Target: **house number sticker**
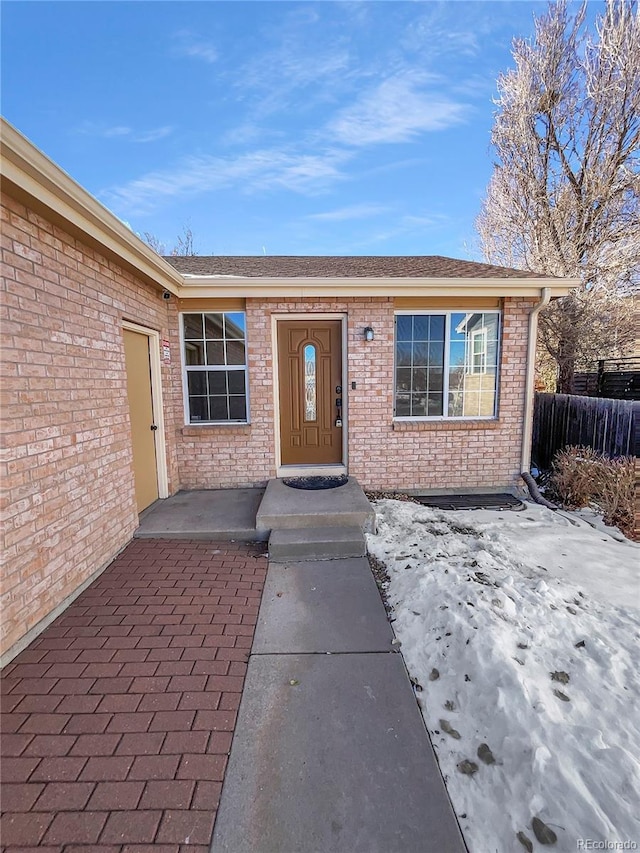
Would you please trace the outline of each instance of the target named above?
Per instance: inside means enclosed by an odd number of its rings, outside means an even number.
[[[162,354],[163,360],[165,364],[171,364],[171,357],[170,344],[168,340],[162,340]]]

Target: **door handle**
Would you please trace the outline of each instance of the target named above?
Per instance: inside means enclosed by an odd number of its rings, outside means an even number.
[[[156,424],[152,424],[150,427],[150,430],[153,431],[157,431],[158,427]]]

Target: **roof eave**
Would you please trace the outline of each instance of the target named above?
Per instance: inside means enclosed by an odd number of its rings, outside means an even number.
[[[37,148],[8,122],[0,117],[0,150],[3,190],[23,203],[32,203],[37,212],[48,212],[56,224],[68,226],[72,234],[86,237],[88,242],[101,248],[111,258],[120,261],[147,280],[176,295],[181,295],[183,279],[180,273],[143,242],[113,214]]]
[[[481,278],[347,277],[332,278],[310,277],[281,278],[273,277],[198,276],[190,275],[183,279],[180,298],[251,297],[265,298],[276,297],[336,297],[379,296],[383,297],[402,296],[461,296],[534,297],[539,296],[542,288],[549,288],[552,298],[565,296],[581,284],[578,279],[536,278]]]

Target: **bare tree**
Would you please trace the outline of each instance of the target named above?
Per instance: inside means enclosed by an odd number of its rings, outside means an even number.
[[[594,358],[621,354],[633,339],[633,298],[626,298],[640,289],[640,16],[634,0],[608,0],[592,34],[586,25],[586,2],[571,16],[565,0],[549,4],[548,13],[536,20],[534,40],[515,39],[512,48],[516,67],[499,76],[497,106],[492,138],[497,160],[477,224],[485,257],[492,262],[552,275],[580,277],[583,288],[556,302],[540,315],[540,343],[557,367],[557,390],[569,391],[575,370]]]
[[[139,235],[148,246],[154,251],[161,256],[166,254],[166,246],[160,239],[150,232],[143,232],[143,234]]]
[[[162,256],[170,255],[175,256],[193,256],[197,254],[194,244],[194,239],[192,230],[190,225],[184,225],[182,233],[178,235],[176,243],[168,253],[166,244],[150,232],[143,232],[141,238],[158,254]]]
[[[197,254],[194,245],[193,233],[190,225],[184,225],[182,234],[178,235],[176,244],[172,250],[170,255],[179,256],[193,256]]]

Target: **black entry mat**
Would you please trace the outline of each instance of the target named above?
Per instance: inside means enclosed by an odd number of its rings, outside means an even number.
[[[312,476],[283,479],[283,483],[290,487],[302,490],[320,490],[336,488],[345,485],[348,481],[348,477],[344,475],[339,476]]]
[[[522,510],[526,506],[519,498],[507,493],[500,494],[475,494],[412,496],[417,501],[425,506],[447,510],[493,509],[498,510]]]

